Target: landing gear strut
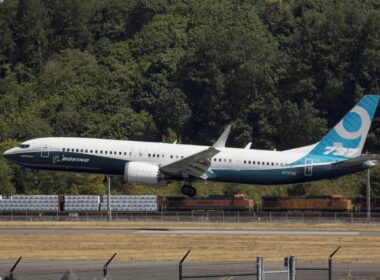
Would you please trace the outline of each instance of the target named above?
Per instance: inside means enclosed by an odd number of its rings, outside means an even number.
[[[40,184],[40,180],[38,176],[38,170],[33,170],[34,175],[33,182],[34,186],[39,186]]]
[[[182,194],[183,194],[190,197],[194,197],[197,193],[196,189],[189,184],[186,184],[186,183],[182,186],[181,190]]]

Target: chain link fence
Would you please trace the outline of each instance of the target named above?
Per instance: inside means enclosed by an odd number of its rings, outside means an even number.
[[[248,262],[184,262],[182,278],[179,275],[179,267],[178,262],[128,262],[114,261],[109,265],[106,278],[104,275],[103,267],[105,262],[97,261],[34,261],[22,260],[13,272],[13,280],[59,280],[63,279],[92,280],[117,280],[121,279],[146,280],[209,279],[238,280],[259,279],[256,261]],[[340,263],[333,265],[331,279],[336,280],[356,280],[360,279],[371,280],[380,280],[380,269],[378,264]],[[300,280],[329,280],[329,274],[327,270],[318,270],[326,267],[327,263],[306,263],[296,261],[296,270],[293,279]],[[281,271],[287,271],[287,267],[280,263],[265,262],[263,268],[261,276],[261,280],[292,280],[287,272],[278,272]],[[6,261],[0,262],[0,276],[4,279],[11,279],[9,271],[14,262]],[[308,270],[297,270],[297,267],[306,267],[311,268]]]
[[[190,212],[166,212],[154,213],[150,212],[138,213],[112,212],[112,220],[117,221],[146,221],[169,222],[209,222],[232,223],[248,223],[252,222],[261,223],[303,223],[314,224],[337,223],[360,224],[369,222],[366,213],[352,213],[330,212],[263,212],[259,214],[255,213],[218,211],[194,211]],[[18,214],[14,213],[4,213],[0,215],[0,220],[4,221],[8,220],[17,221],[107,221],[108,216],[106,212],[94,213],[88,213],[84,212],[76,213],[57,213],[53,214],[33,212],[29,213]],[[380,223],[380,213],[372,213],[370,223]]]
[[[380,280],[380,266],[375,264],[363,264],[355,263],[337,264],[333,263],[333,256],[339,249],[338,247],[329,257],[326,263],[306,263],[297,261],[295,256],[284,257],[284,263],[265,262],[263,257],[257,257],[254,261],[232,262],[217,262],[213,261],[205,262],[187,261],[190,249],[179,262],[171,262],[165,261],[157,262],[117,261],[115,253],[109,260],[99,261],[33,261],[20,259],[13,261],[0,261],[0,275],[3,280],[107,280],[131,279],[136,280],[168,280],[201,279],[246,280],[250,279],[259,280],[332,280],[355,279]]]

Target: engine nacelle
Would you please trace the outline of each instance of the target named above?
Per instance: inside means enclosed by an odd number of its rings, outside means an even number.
[[[129,162],[125,164],[124,175],[125,180],[129,183],[143,184],[151,186],[162,187],[167,185],[167,181],[160,178],[159,166],[144,162]]]

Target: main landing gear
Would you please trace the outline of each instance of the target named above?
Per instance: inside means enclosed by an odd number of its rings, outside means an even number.
[[[38,170],[33,170],[34,175],[33,182],[34,186],[39,186],[40,184],[40,180],[38,176]]]
[[[183,194],[190,197],[194,197],[197,193],[197,192],[195,188],[190,185],[192,184],[186,183],[182,186],[181,190],[182,194]]]

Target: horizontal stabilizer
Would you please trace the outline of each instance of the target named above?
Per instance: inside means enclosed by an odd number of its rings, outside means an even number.
[[[376,154],[364,154],[357,157],[355,158],[337,162],[332,165],[334,165],[340,168],[344,168],[361,165],[362,164],[366,165],[367,167],[371,167],[375,166],[380,159],[380,155]]]

